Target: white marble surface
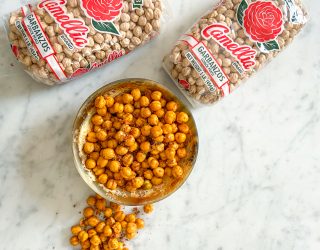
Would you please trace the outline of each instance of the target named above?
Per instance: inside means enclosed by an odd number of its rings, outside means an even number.
[[[130,245],[132,249],[175,250],[316,250],[320,249],[320,74],[319,48],[320,44],[320,2],[316,0],[304,0],[310,11],[311,20],[301,36],[282,54],[238,91],[216,106],[193,111],[198,123],[201,144],[199,157],[195,169],[187,183],[174,195],[156,205],[155,213],[147,219],[147,227]],[[87,96],[106,82],[127,77],[146,77],[162,82],[178,93],[160,66],[161,59],[170,48],[175,40],[193,21],[216,1],[204,0],[197,2],[190,0],[176,0],[171,2],[173,17],[167,22],[165,31],[157,40],[136,52],[100,70],[60,87],[50,88],[34,82],[19,67],[10,53],[3,35],[1,33],[0,84],[0,246],[0,250],[68,250],[69,227],[79,219],[79,211],[83,208],[85,199],[91,192],[79,176],[73,164],[71,148],[71,127],[76,112]],[[21,2],[17,0],[1,0],[0,16],[16,8]]]

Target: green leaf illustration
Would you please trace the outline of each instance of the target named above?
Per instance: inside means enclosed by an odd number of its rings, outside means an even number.
[[[113,22],[98,22],[94,20],[92,20],[92,24],[94,28],[98,31],[105,33],[109,33],[115,35],[120,36],[120,33],[116,27]]]
[[[277,41],[275,40],[273,40],[268,42],[262,43],[257,43],[257,45],[262,52],[267,52],[277,50],[281,49],[280,48],[280,47]]]
[[[246,0],[242,0],[242,1],[239,6],[237,12],[237,19],[240,25],[242,26],[243,24],[243,19],[245,10],[248,8],[248,4],[247,4]]]

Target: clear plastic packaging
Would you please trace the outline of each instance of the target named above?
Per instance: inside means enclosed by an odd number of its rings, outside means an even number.
[[[213,104],[229,94],[244,81],[282,51],[296,36],[307,22],[307,14],[300,0],[275,0],[271,1],[231,0],[223,0],[203,16],[181,37],[172,50],[164,59],[164,68],[191,103],[195,106]]]
[[[160,31],[162,11],[162,0],[58,0],[43,0],[34,5],[29,4],[10,14],[6,19],[6,27],[12,50],[17,58],[25,67],[26,72],[36,80],[49,85],[61,84],[101,66],[129,53],[154,38]]]

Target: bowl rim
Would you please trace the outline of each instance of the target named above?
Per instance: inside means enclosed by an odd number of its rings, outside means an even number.
[[[96,90],[91,94],[87,97],[78,110],[74,119],[72,130],[72,144],[73,160],[76,168],[79,174],[85,183],[96,193],[108,201],[117,203],[121,205],[130,206],[139,206],[147,204],[154,203],[158,202],[167,198],[180,189],[185,183],[191,174],[196,164],[197,158],[198,158],[199,146],[200,145],[198,131],[196,122],[192,113],[190,109],[185,102],[184,102],[165,86],[156,81],[150,79],[144,78],[125,78],[110,82],[105,82],[103,86]],[[142,199],[139,203],[127,201],[120,201],[115,199],[110,195],[103,190],[95,181],[88,177],[87,170],[82,162],[79,154],[79,150],[77,140],[79,125],[77,122],[83,116],[85,109],[93,100],[96,95],[101,92],[110,90],[114,87],[119,85],[128,83],[132,82],[134,83],[140,81],[145,84],[152,85],[166,91],[173,97],[182,105],[183,109],[187,110],[190,117],[194,126],[194,136],[196,140],[194,147],[194,152],[193,159],[190,165],[190,169],[183,179],[171,190],[163,195],[156,196],[156,198],[149,201]]]

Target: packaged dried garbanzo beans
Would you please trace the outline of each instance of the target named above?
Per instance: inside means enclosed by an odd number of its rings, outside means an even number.
[[[237,86],[261,68],[269,61],[278,55],[296,36],[300,32],[307,20],[307,14],[300,0],[272,0],[268,1],[254,0],[223,0],[203,16],[181,37],[172,50],[164,59],[164,67],[168,73],[193,105],[207,105],[215,103],[225,96],[229,95]]]
[[[162,15],[162,5],[161,0],[110,0],[106,1],[100,0],[43,0],[34,5],[29,4],[10,14],[7,20],[7,30],[12,50],[17,58],[25,67],[26,72],[38,81],[51,85],[60,84],[104,65],[127,54],[155,37],[160,32],[160,19]]]

